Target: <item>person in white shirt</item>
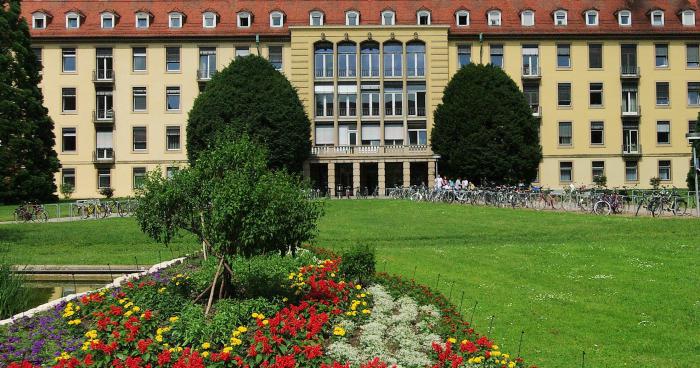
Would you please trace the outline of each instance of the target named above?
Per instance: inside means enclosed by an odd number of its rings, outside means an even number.
[[[464,190],[468,190],[469,188],[469,182],[466,178],[462,180],[462,187]]]
[[[454,190],[456,191],[460,191],[461,189],[461,179],[459,177],[455,180],[454,185]]]
[[[442,180],[440,176],[438,175],[436,175],[434,183],[434,186],[435,190],[440,190],[442,187]]]

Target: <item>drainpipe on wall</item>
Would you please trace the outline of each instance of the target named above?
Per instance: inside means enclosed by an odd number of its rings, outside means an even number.
[[[484,35],[482,31],[479,35],[480,51],[480,64],[483,64],[483,45]]]
[[[259,34],[256,34],[255,39],[256,45],[258,56],[262,57],[260,47],[260,38]]]

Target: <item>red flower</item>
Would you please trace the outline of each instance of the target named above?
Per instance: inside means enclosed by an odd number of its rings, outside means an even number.
[[[157,363],[160,367],[167,363],[171,363],[171,354],[169,350],[164,350],[159,354],[158,355],[157,359]]]
[[[471,341],[465,341],[467,342],[461,344],[460,349],[463,352],[467,352],[471,354],[472,354],[478,351],[478,349],[476,345]]]
[[[143,339],[138,341],[137,346],[138,350],[142,353],[140,354],[145,354],[148,349],[148,348],[152,343],[153,341],[150,339],[143,340]]]
[[[323,355],[323,353],[321,345],[310,345],[312,346],[308,346],[304,347],[303,354],[305,355],[307,359],[311,360],[315,358],[319,357]]]
[[[83,363],[87,366],[92,365],[94,362],[92,355],[88,353],[83,360]]]

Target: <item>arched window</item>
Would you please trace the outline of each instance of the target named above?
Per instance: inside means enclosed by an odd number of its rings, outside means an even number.
[[[45,29],[47,25],[47,23],[48,17],[46,13],[42,12],[36,12],[32,13],[32,28],[35,29]]]
[[[384,10],[381,14],[382,21],[382,25],[394,25],[395,23],[395,15],[394,11],[390,10]]]
[[[664,24],[664,12],[661,10],[655,10],[651,12],[651,24],[654,26],[663,26]]]
[[[242,11],[244,12],[239,12],[237,15],[237,26],[240,28],[248,28],[251,26],[252,22],[252,14],[246,11]]]
[[[526,10],[522,12],[521,13],[521,25],[524,26],[534,26],[535,24],[535,12],[531,10]]]
[[[425,44],[422,42],[418,42],[414,41],[407,44],[406,48],[407,50],[407,76],[412,77],[425,77]]]
[[[66,14],[66,28],[69,29],[77,29],[80,27],[81,21],[81,15],[76,12],[72,11],[67,13]]]
[[[457,26],[469,26],[470,22],[470,16],[469,11],[465,10],[461,10],[456,12],[455,16],[456,18],[456,22]]]
[[[182,13],[178,12],[173,12],[169,13],[169,28],[182,28],[184,21],[184,17]]]
[[[568,12],[565,10],[558,10],[554,12],[554,24],[557,26],[566,26],[568,23]]]
[[[343,42],[338,44],[338,77],[356,77],[356,67],[357,47],[355,43],[349,42]]]
[[[365,42],[361,44],[361,73],[362,77],[379,77],[379,44],[375,42]]]
[[[681,17],[682,25],[685,26],[694,26],[696,23],[695,19],[696,15],[695,16],[695,11],[688,9],[681,11]]]
[[[420,25],[430,25],[431,23],[431,15],[430,11],[426,10],[422,10],[417,12],[417,24]]]
[[[492,10],[487,13],[488,23],[489,26],[500,26],[501,24],[501,14],[500,10]]]
[[[400,42],[389,41],[384,44],[383,54],[384,74],[385,77],[398,77],[402,76],[402,66],[403,46]]]
[[[354,11],[347,11],[345,14],[346,18],[346,22],[345,22],[347,26],[356,26],[360,24],[360,13],[357,11],[352,10]]]
[[[206,28],[215,28],[217,24],[218,18],[218,14],[212,11],[207,11],[203,13],[202,17],[203,27]]]
[[[101,24],[101,28],[106,29],[110,29],[114,28],[116,19],[115,14],[111,12],[104,12],[100,14]]]
[[[314,61],[315,77],[320,78],[333,78],[333,45],[328,42],[320,42],[315,45],[314,52]]]
[[[599,20],[598,11],[596,10],[589,10],[584,13],[586,25],[591,26],[596,26],[599,24]]]
[[[284,16],[282,12],[278,11],[274,11],[270,13],[270,27],[277,28],[282,27],[284,23]]]
[[[313,26],[322,26],[324,23],[324,16],[323,12],[319,11],[312,11],[310,14],[310,25]]]

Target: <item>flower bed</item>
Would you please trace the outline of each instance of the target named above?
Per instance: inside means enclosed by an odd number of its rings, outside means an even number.
[[[291,292],[283,299],[262,304],[237,304],[238,309],[255,310],[242,322],[230,317],[225,331],[216,330],[192,337],[192,325],[201,323],[190,319],[189,309],[202,307],[193,305],[187,290],[191,281],[186,272],[143,277],[118,289],[98,291],[58,306],[51,311],[20,320],[0,332],[0,367],[29,368],[40,366],[67,367],[115,367],[119,368],[190,367],[322,367],[326,368],[355,367],[367,368],[392,366],[415,367],[522,367],[523,362],[500,352],[495,344],[485,337],[476,335],[444,299],[413,283],[381,274],[376,284],[368,287],[343,280],[339,271],[340,259],[335,258],[304,266],[288,275],[284,285]],[[226,318],[223,305],[213,318]],[[210,339],[202,341],[202,335]]]

